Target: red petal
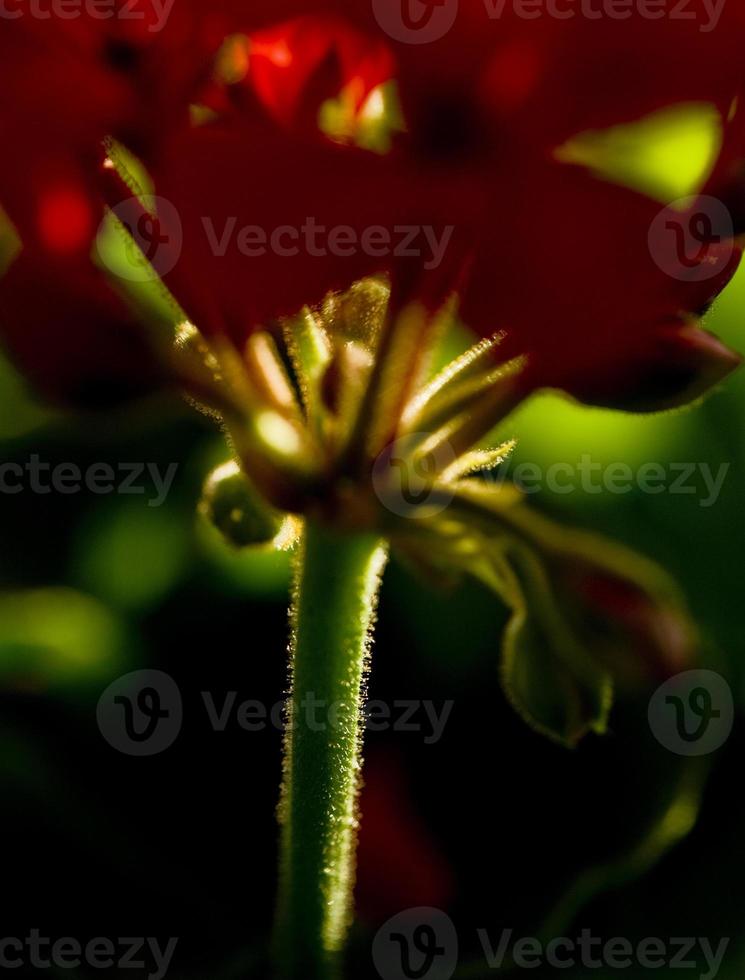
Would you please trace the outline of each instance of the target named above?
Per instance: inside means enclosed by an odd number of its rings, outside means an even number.
[[[415,214],[411,185],[390,158],[315,140],[298,140],[256,112],[220,125],[197,128],[174,139],[155,179],[159,195],[174,204],[183,225],[183,254],[168,282],[193,320],[206,330],[225,330],[241,341],[252,328],[320,301],[329,290],[343,288],[365,275],[390,270],[394,262],[392,245],[366,245],[372,229],[381,229],[394,244],[397,222]]]
[[[649,243],[650,228],[661,206],[629,190],[599,181],[577,168],[550,163],[537,167],[526,163],[518,183],[514,174],[503,177],[509,195],[496,195],[486,237],[477,244],[471,279],[462,298],[462,313],[467,323],[486,336],[502,328],[509,332],[500,354],[529,353],[535,382],[583,393],[603,394],[604,378],[608,381],[607,404],[620,397],[610,380],[626,378],[630,366],[653,354],[651,340],[662,327],[685,314],[697,314],[724,288],[739,264],[740,250],[729,240],[708,247],[702,261],[704,278],[697,278],[698,268],[674,278]]]
[[[29,378],[49,398],[74,407],[94,409],[114,405],[123,400],[145,394],[163,379],[139,326],[99,273],[91,266],[77,262],[55,261],[50,255],[23,252],[0,282],[0,339]]]

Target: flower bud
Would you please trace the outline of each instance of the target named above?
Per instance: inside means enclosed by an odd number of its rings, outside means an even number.
[[[236,462],[231,461],[216,468],[206,480],[199,508],[201,514],[217,528],[228,543],[237,548],[272,544],[279,535],[285,520],[284,515],[267,504],[254,489]]]
[[[537,729],[569,746],[575,746],[588,732],[606,732],[615,686],[647,689],[686,669],[694,658],[696,638],[694,627],[665,574],[647,561],[597,537],[562,530],[530,514],[531,541],[508,545],[505,555],[509,569],[504,579],[513,616],[504,638],[502,678],[508,696],[518,712]]]
[[[656,684],[689,667],[695,656],[695,630],[686,612],[661,581],[658,586],[629,569],[627,574],[604,565],[568,556],[568,560],[555,568],[555,587],[561,603],[588,653],[618,681],[630,686]]]

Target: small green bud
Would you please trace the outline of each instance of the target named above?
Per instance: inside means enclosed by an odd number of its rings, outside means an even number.
[[[216,468],[205,481],[202,498],[199,507],[200,513],[216,527],[229,544],[237,548],[273,544],[279,536],[285,522],[285,515],[270,506],[257,492],[236,462],[231,461]]]

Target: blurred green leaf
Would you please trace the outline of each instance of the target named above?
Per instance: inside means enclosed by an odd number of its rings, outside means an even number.
[[[97,685],[120,671],[124,664],[124,629],[117,617],[96,599],[68,588],[50,588],[30,591],[0,594],[0,681],[4,687],[30,691],[66,693]]]
[[[143,497],[133,502],[108,504],[95,513],[79,533],[72,569],[73,578],[89,591],[115,606],[131,612],[140,612],[158,604],[175,588],[187,570],[191,547],[189,523],[177,509],[148,507]]]
[[[0,440],[15,439],[29,435],[55,418],[56,414],[52,409],[36,402],[23,379],[0,351]]]
[[[612,127],[606,130],[585,132],[574,137],[556,151],[556,158],[563,162],[586,166],[602,178],[631,188],[667,204],[697,192],[707,179],[718,156],[722,140],[722,120],[716,107],[708,103],[688,103],[663,109],[635,122]]]

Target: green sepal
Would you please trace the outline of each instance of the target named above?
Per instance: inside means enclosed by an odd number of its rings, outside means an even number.
[[[694,658],[697,634],[674,583],[656,564],[598,535],[561,527],[527,507],[513,486],[468,479],[434,487],[442,502],[442,510],[430,520],[410,521],[392,531],[396,544],[428,563],[433,575],[452,574],[455,569],[481,580],[513,610],[503,643],[502,679],[509,698],[520,714],[536,729],[567,745],[575,745],[586,733],[606,731],[615,686],[643,690],[686,668]]]
[[[574,747],[590,732],[605,734],[613,699],[613,683],[610,674],[592,661],[562,618],[561,612],[556,606],[544,570],[536,556],[525,553],[513,558],[506,578],[511,584],[511,603],[513,613],[504,635],[502,647],[501,680],[509,700],[523,719],[539,732],[569,747]],[[512,571],[520,566],[520,573]]]

